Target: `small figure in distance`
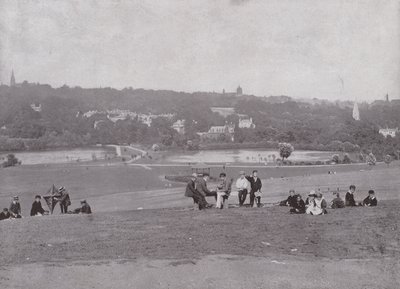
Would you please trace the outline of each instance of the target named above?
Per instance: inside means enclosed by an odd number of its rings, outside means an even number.
[[[11,215],[8,209],[9,208],[4,208],[2,212],[0,214],[0,220],[10,219],[11,217]]]
[[[346,194],[345,197],[345,206],[348,206],[352,207],[356,206],[356,201],[355,203],[354,195],[356,188],[356,186],[354,185],[350,185],[349,190]]]
[[[290,209],[290,213],[293,214],[303,214],[307,211],[306,210],[305,204],[300,194],[295,196],[296,200],[292,203],[292,208]]]
[[[369,206],[367,207],[377,206],[377,199],[376,199],[374,190],[369,190],[368,195],[363,201],[363,206]]]
[[[343,208],[345,207],[345,203],[344,203],[343,199],[340,198],[340,194],[339,193],[335,193],[336,195],[336,197],[332,200],[331,204],[331,208],[334,209]]]
[[[34,202],[33,202],[30,214],[30,216],[40,216],[44,215],[45,211],[43,208],[40,199],[41,201],[41,197],[40,195],[36,195],[35,198]]]
[[[22,218],[21,210],[21,206],[19,202],[19,197],[14,195],[12,203],[10,205],[9,211],[11,215],[11,218]]]
[[[289,195],[287,199],[280,202],[279,205],[282,206],[286,206],[293,207],[293,206],[297,201],[297,197],[299,196],[295,194],[295,190],[294,189],[290,189],[292,190],[289,190]]]
[[[82,200],[81,203],[81,207],[74,210],[74,213],[77,214],[90,214],[92,213],[90,205],[88,204],[86,200]]]

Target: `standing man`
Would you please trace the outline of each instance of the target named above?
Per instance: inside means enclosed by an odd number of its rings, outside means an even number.
[[[248,193],[249,183],[245,176],[245,172],[243,171],[240,172],[240,176],[237,180],[236,183],[236,187],[238,190],[239,205],[240,207],[243,206],[246,199]]]
[[[196,189],[196,185],[197,175],[196,173],[193,173],[191,177],[191,178],[187,184],[185,192],[185,196],[193,198],[194,204],[196,205],[197,203],[199,210],[206,208],[207,204],[207,203],[203,195],[199,193]]]
[[[19,202],[19,197],[14,195],[12,203],[10,205],[9,211],[11,215],[12,218],[22,218],[21,210],[21,206]]]
[[[71,202],[69,194],[63,186],[59,188],[58,193],[59,193],[57,197],[58,197],[58,201],[60,202],[61,214],[66,214],[68,211],[68,206],[72,205],[71,204]]]
[[[250,206],[253,207],[254,205],[254,201],[257,194],[257,206],[260,207],[261,207],[261,191],[262,185],[261,181],[258,177],[258,171],[256,170],[254,170],[252,174],[252,176],[247,176],[246,178],[249,182],[251,187],[250,194]]]
[[[356,188],[356,186],[354,185],[350,185],[349,190],[346,194],[345,197],[345,206],[348,206],[352,207],[356,206],[356,201],[355,203],[354,195]]]

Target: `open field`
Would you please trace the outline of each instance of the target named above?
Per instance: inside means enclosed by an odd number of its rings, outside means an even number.
[[[300,167],[260,168],[259,173],[264,182],[263,202],[272,203],[285,198],[288,190],[293,187],[304,196],[310,189],[333,190],[345,190],[351,182],[357,186],[356,199],[360,201],[371,187],[376,190],[379,203],[377,208],[350,208],[331,210],[324,216],[290,215],[286,207],[267,206],[263,208],[233,208],[222,210],[192,211],[192,200],[183,197],[184,185],[171,183],[171,187],[165,188],[164,174],[190,174],[190,168],[183,166],[142,166],[98,163],[77,165],[25,166],[0,170],[1,185],[0,204],[7,206],[13,193],[20,192],[24,216],[28,214],[34,193],[45,191],[52,183],[65,186],[70,190],[74,209],[82,198],[87,198],[94,212],[91,216],[59,215],[57,210],[53,216],[33,217],[0,222],[0,234],[2,238],[0,245],[0,288],[142,288],[146,289],[161,288],[330,288],[400,288],[400,240],[399,227],[400,223],[399,164],[394,162],[390,167],[381,164],[370,170],[364,165],[325,167]],[[227,167],[228,175],[236,176],[243,167]],[[217,175],[222,168],[212,167],[212,174]],[[324,193],[327,200],[332,199],[332,194]],[[233,194],[231,204],[238,200]],[[337,174],[327,174],[332,169]]]

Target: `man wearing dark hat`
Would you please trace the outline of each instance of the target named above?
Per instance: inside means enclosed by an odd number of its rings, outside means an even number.
[[[35,196],[35,201],[33,202],[30,214],[32,216],[41,216],[43,215],[45,211],[42,207],[41,200],[40,202],[41,198],[40,194]]]
[[[377,206],[377,199],[376,199],[374,190],[369,190],[368,194],[369,194],[363,201],[363,206]]]
[[[209,179],[209,175],[208,173],[204,173],[202,178],[197,178],[196,181],[196,190],[201,193],[204,197],[211,196],[215,197],[216,200],[217,198],[217,193],[214,191],[210,191],[207,187],[207,182]]]
[[[11,215],[12,218],[22,218],[21,210],[21,206],[19,202],[19,197],[14,195],[12,203],[10,205],[9,211]]]

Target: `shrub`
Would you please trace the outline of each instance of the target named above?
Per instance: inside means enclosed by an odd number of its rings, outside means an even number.
[[[351,158],[350,160],[349,154],[345,153],[347,154],[344,154],[342,162],[344,164],[350,164],[351,162]]]
[[[6,160],[7,161],[3,162],[2,166],[5,167],[12,167],[18,165],[22,164],[21,163],[21,161],[20,161],[16,158],[14,154],[8,154],[6,158]]]
[[[334,154],[333,156],[332,154],[332,162],[335,162],[333,163],[338,164],[340,162],[339,155],[338,154]]]
[[[294,147],[289,143],[279,143],[278,147],[279,149],[280,156],[282,157],[282,160],[287,159],[291,154],[294,150]]]

